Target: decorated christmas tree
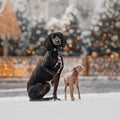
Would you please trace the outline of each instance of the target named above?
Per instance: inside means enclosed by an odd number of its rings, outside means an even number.
[[[79,24],[79,18],[78,16],[79,12],[76,7],[75,5],[70,5],[66,10],[61,19],[53,18],[49,21],[48,25],[49,27],[48,29],[51,31],[61,31],[64,35],[67,41],[67,45],[64,49],[64,54],[66,55],[75,56],[80,55],[81,51],[81,47],[82,43],[81,44],[81,39],[80,34],[81,36],[81,30]]]
[[[110,57],[114,58],[114,56],[119,56],[120,54],[120,0],[104,0],[100,5],[96,11],[96,14],[94,16],[92,21],[91,36],[90,35],[91,43],[90,41],[87,47],[89,51],[87,52],[91,55],[100,56],[112,56]]]
[[[63,22],[65,27],[64,26],[63,32],[67,41],[67,45],[65,49],[64,50],[69,54],[67,55],[77,56],[75,55],[80,55],[81,49],[81,43],[82,45],[81,40],[80,34],[81,36],[81,30],[79,24],[79,20],[78,15],[79,13],[77,12],[79,12],[76,7],[77,6],[72,5],[70,6],[66,9],[65,13],[62,17],[61,21]]]
[[[43,46],[43,43],[47,35],[47,30],[45,28],[46,23],[45,23],[44,19],[40,16],[36,16],[35,14],[34,18],[31,18],[30,13],[29,2],[26,0],[21,0],[17,1],[13,1],[16,2],[17,6],[13,6],[17,8],[14,9],[16,9],[16,13],[19,25],[22,32],[23,33],[21,38],[19,40],[13,39],[10,40],[11,48],[10,52],[12,52],[9,54],[13,55],[22,56],[20,55],[24,56],[29,55],[27,56],[36,55],[40,55],[44,54],[45,50]]]
[[[13,56],[19,56],[24,55],[24,52],[27,47],[29,44],[28,40],[30,36],[31,28],[31,23],[30,25],[31,21],[31,17],[27,15],[31,14],[30,13],[29,6],[28,7],[28,2],[25,0],[21,0],[17,1],[13,1],[13,5],[15,6],[13,6],[15,10],[17,19],[18,21],[19,26],[22,32],[22,36],[18,39],[14,38],[11,38],[9,41],[10,46],[9,47],[9,54]]]
[[[46,24],[44,20],[41,19],[40,21],[34,20],[32,26],[33,24],[31,31],[30,39],[28,40],[29,44],[29,45],[24,52],[25,55],[43,55],[45,53],[45,49],[43,44],[44,44],[45,39],[48,33],[48,31],[45,27]]]
[[[2,49],[4,57],[7,57],[8,56],[10,51],[9,52],[9,47],[11,47],[11,46],[8,42],[10,38],[12,38],[19,39],[17,38],[21,37],[22,33],[19,27],[16,15],[14,10],[13,7],[11,0],[6,0],[2,7],[1,13],[0,16],[0,34],[2,41],[3,39],[3,45],[2,43],[3,47],[3,51]]]

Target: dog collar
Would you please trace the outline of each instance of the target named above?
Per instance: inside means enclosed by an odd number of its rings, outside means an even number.
[[[71,74],[71,79],[75,81],[78,80],[78,77],[73,77]]]

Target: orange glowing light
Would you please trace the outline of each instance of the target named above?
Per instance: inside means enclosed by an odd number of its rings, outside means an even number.
[[[110,57],[113,59],[114,59],[115,55],[114,57],[113,53]]]

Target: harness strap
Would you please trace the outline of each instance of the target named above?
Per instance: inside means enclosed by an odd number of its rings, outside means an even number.
[[[71,74],[71,79],[74,81],[78,80],[78,77],[73,77]]]

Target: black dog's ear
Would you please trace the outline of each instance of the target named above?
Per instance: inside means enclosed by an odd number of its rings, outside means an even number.
[[[61,32],[58,32],[58,34],[59,34],[62,41],[60,42],[62,42],[61,46],[64,48],[66,45],[66,40],[64,36]]]
[[[49,51],[50,51],[54,48],[53,47],[51,39],[52,33],[48,35],[44,43],[45,48]]]

